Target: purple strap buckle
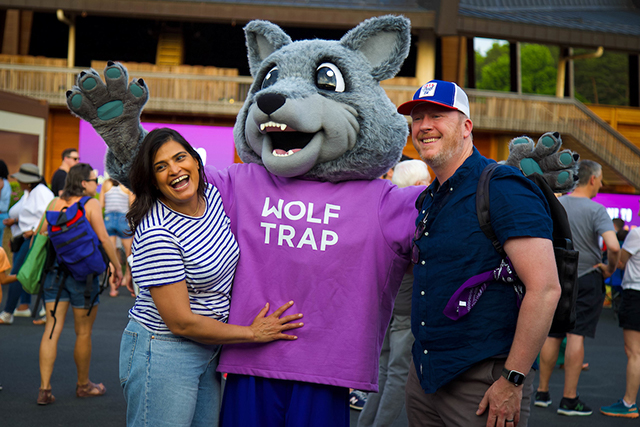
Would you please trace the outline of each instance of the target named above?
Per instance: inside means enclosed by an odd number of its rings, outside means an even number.
[[[518,296],[518,309],[520,307],[524,292],[522,285],[517,279],[517,275],[508,257],[506,257],[496,269],[476,275],[467,280],[453,295],[447,303],[443,312],[447,317],[453,320],[457,320],[468,313],[477,302],[484,292],[489,283],[497,281],[512,285]]]

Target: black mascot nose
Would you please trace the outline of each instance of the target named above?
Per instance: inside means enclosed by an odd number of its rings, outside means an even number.
[[[267,93],[269,94],[260,95],[257,100],[257,104],[261,111],[268,115],[272,114],[274,112],[284,105],[286,99],[283,95],[274,93]]]

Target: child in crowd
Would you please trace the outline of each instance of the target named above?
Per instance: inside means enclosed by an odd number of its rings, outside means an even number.
[[[11,265],[6,254],[5,250],[0,246],[0,285],[3,285],[11,283],[17,280],[16,274],[10,275],[6,273],[11,267]],[[2,292],[2,287],[0,287],[0,300],[2,300],[3,293]]]
[[[11,265],[6,254],[5,250],[0,246],[0,285],[7,284],[16,281],[17,279],[16,275],[9,275],[5,273],[11,268]],[[2,299],[3,294],[2,291],[2,287],[0,286],[0,302]],[[0,390],[2,390],[2,386],[0,383]]]

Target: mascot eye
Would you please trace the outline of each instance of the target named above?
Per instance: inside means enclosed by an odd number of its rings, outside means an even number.
[[[317,67],[316,80],[316,84],[318,88],[337,92],[344,92],[345,88],[345,83],[342,75],[338,67],[331,63],[324,63]]]
[[[273,67],[267,74],[262,83],[262,87],[260,88],[264,89],[275,84],[278,78],[279,71],[277,67]]]

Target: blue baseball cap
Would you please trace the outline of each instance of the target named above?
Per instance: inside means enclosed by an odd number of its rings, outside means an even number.
[[[470,112],[468,98],[465,92],[456,84],[452,82],[437,80],[431,80],[416,91],[411,101],[406,102],[400,105],[397,110],[401,114],[406,115],[410,115],[415,106],[424,102],[428,102],[440,105],[451,109],[458,110],[470,118]]]

